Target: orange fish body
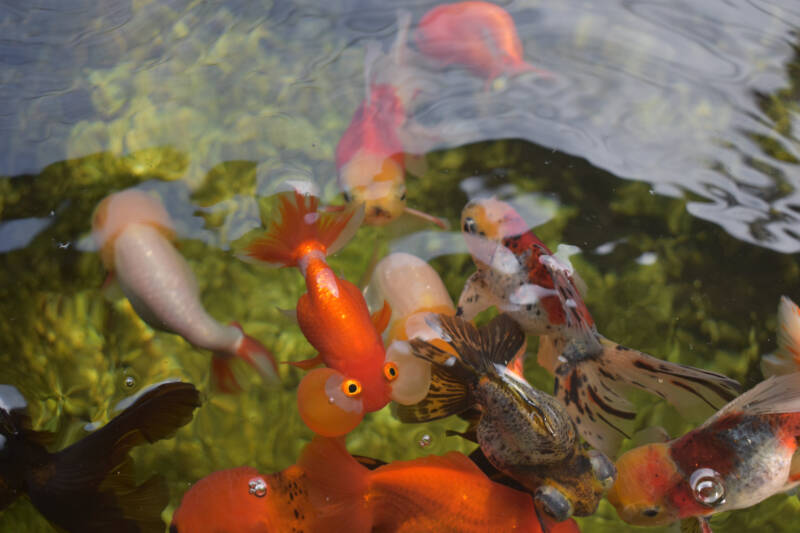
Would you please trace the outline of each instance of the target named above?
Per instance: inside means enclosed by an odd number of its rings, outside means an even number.
[[[314,369],[305,376],[298,391],[298,404],[302,418],[314,432],[328,436],[342,435],[353,429],[360,421],[364,413],[380,409],[389,402],[390,383],[396,376],[385,368],[385,353],[380,334],[373,323],[363,296],[356,286],[346,280],[337,277],[324,258],[338,249],[357,229],[360,218],[352,211],[335,214],[325,214],[317,212],[318,198],[295,192],[292,197],[285,195],[280,197],[281,220],[271,225],[264,237],[255,241],[247,250],[251,256],[264,261],[299,268],[305,277],[307,292],[298,301],[297,318],[304,335],[319,352],[319,357],[298,365],[309,368],[323,362],[328,368]]]
[[[472,70],[478,75],[490,80],[502,74],[514,74],[531,71],[545,72],[532,66],[523,59],[523,49],[512,18],[502,7],[479,1],[468,1],[437,6],[426,13],[422,18],[415,33],[415,40],[420,51],[446,65],[453,64],[462,65]]]
[[[213,473],[195,484],[185,495],[173,517],[171,533],[208,533],[222,531],[255,532],[301,531],[308,533],[337,531],[345,524],[350,533],[367,533],[373,531],[401,533],[450,532],[542,532],[541,524],[529,495],[492,481],[464,455],[457,452],[388,464],[371,471],[356,462],[338,439],[317,438],[305,447],[297,464],[277,474],[261,475],[254,469],[245,467]],[[574,520],[548,526],[548,531],[556,533],[578,533]]]

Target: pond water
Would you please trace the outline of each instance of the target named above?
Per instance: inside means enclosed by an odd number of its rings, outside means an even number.
[[[213,470],[247,464],[267,473],[291,465],[312,435],[297,416],[295,393],[302,371],[281,365],[282,385],[266,389],[255,375],[243,394],[216,394],[208,384],[208,357],[177,337],[146,327],[123,298],[102,289],[105,273],[89,237],[92,209],[108,193],[132,186],[158,192],[176,223],[179,247],[197,276],[204,305],[221,321],[237,320],[282,360],[302,360],[314,354],[297,327],[281,310],[293,308],[305,285],[296,270],[262,268],[237,259],[242,243],[271,217],[270,195],[287,180],[306,179],[317,183],[326,201],[338,201],[334,148],[365,93],[364,54],[370,40],[389,50],[397,33],[397,8],[409,11],[415,23],[434,3],[425,1],[229,1],[224,4],[184,0],[6,1],[0,3],[0,383],[15,384],[30,401],[35,426],[58,432],[60,446],[79,438],[87,422],[106,422],[117,401],[152,383],[177,376],[204,390],[204,405],[174,439],[139,449],[133,454],[143,478],[160,471],[168,480],[173,500],[163,515],[167,521],[188,485]],[[515,204],[547,245],[570,244],[580,251],[570,259],[588,285],[587,304],[604,336],[663,358],[725,373],[749,386],[760,380],[759,359],[775,349],[776,309],[781,293],[799,300],[800,202],[800,146],[795,129],[800,121],[800,6],[792,0],[639,1],[522,0],[504,4],[515,20],[528,61],[553,75],[502,78],[488,84],[463,70],[420,68],[425,81],[412,117],[425,133],[415,151],[426,156],[418,176],[408,176],[408,204],[449,220],[450,232],[405,217],[386,227],[365,227],[331,262],[339,274],[356,283],[364,276],[373,252],[409,251],[432,261],[455,299],[474,267],[457,232],[459,212],[468,199],[493,193]],[[458,419],[409,428],[386,410],[371,415],[347,438],[350,451],[388,461],[472,447],[443,431],[464,426]],[[800,504],[795,496],[777,496],[758,506],[714,518],[714,531],[796,530]],[[693,426],[662,404],[637,395],[638,428],[661,424],[674,436]],[[26,500],[0,514],[0,531],[51,531]],[[603,501],[597,515],[579,520],[583,532],[638,531],[618,520],[612,506]],[[550,391],[553,379],[531,362],[525,371],[532,383]]]

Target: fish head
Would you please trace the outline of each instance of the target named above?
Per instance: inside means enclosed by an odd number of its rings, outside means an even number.
[[[504,239],[525,234],[528,230],[528,225],[512,206],[494,197],[469,201],[462,211],[461,220],[461,228],[468,248],[476,263],[485,267],[495,261],[499,251],[506,253],[500,255],[510,255],[510,250],[503,245]]]
[[[345,200],[348,204],[364,206],[364,222],[371,225],[385,225],[400,216],[404,211],[406,203],[405,169],[402,154],[380,154],[365,150],[359,150],[340,170],[340,180],[344,193]]]
[[[112,270],[114,259],[113,247],[116,237],[127,227],[132,224],[143,224],[155,227],[169,239],[174,237],[173,224],[166,210],[160,200],[143,191],[135,189],[128,189],[108,196],[99,203],[92,216],[92,236],[96,245],[101,249],[101,258],[107,270]]]
[[[298,410],[302,419],[311,430],[322,436],[334,437],[347,434],[359,424],[365,413],[365,408],[363,398],[363,386],[360,380],[344,375],[340,372],[331,368],[318,368],[308,372],[300,382],[297,394]]]
[[[671,496],[683,481],[677,466],[670,455],[668,443],[652,443],[631,450],[622,455],[616,462],[617,478],[608,495],[608,500],[616,509],[618,514],[625,522],[636,525],[648,526],[665,525],[676,521],[681,517],[679,511],[673,503]]]

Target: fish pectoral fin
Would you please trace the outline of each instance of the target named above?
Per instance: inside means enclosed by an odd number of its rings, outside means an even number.
[[[456,315],[469,320],[473,319],[477,314],[491,306],[497,304],[496,299],[489,289],[489,285],[486,279],[486,272],[483,270],[478,270],[467,280],[459,298]]]
[[[323,364],[324,362],[322,358],[321,354],[317,354],[316,356],[305,360],[298,361],[282,362],[284,363],[307,371],[312,369]]]
[[[402,422],[424,422],[434,420],[461,413],[471,407],[467,386],[439,367],[433,366],[431,370],[431,382],[428,394],[421,402],[413,405],[396,405],[396,415]]]
[[[391,318],[392,312],[391,306],[389,305],[388,301],[384,301],[384,303],[381,309],[371,314],[371,319],[373,324],[377,332],[381,334],[385,330],[389,323]]]

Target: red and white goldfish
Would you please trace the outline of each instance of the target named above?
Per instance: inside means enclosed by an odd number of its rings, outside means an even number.
[[[14,386],[0,384],[0,512],[26,493],[34,507],[59,530],[77,533],[140,532],[162,533],[164,529],[160,511],[168,504],[169,494],[163,479],[157,475],[138,485],[131,474],[129,452],[133,447],[167,438],[179,428],[191,421],[194,409],[200,405],[199,392],[190,383],[165,382],[146,389],[118,406],[122,411],[108,423],[77,442],[55,453],[51,453],[46,449],[54,440],[51,434],[32,429],[25,399]]]
[[[365,205],[365,224],[380,225],[389,223],[405,212],[445,227],[445,223],[437,218],[406,206],[405,180],[407,155],[403,140],[403,131],[407,118],[407,107],[417,91],[415,78],[404,64],[404,52],[410,18],[408,13],[403,12],[399,15],[397,40],[390,54],[381,53],[378,43],[369,43],[365,59],[366,96],[353,115],[350,123],[340,139],[335,152],[335,159],[339,184],[344,193],[345,201],[351,205]]]
[[[778,323],[777,340],[778,348],[774,354],[766,355],[761,360],[762,373],[766,377],[791,373],[800,371],[800,309],[788,296],[781,296],[778,311]]]
[[[500,75],[533,72],[549,75],[546,71],[536,68],[523,59],[523,49],[513,19],[506,10],[499,6],[487,2],[477,1],[467,1],[436,6],[427,12],[421,19],[415,32],[415,39],[417,46],[421,52],[445,65],[456,64],[469,68],[478,75],[490,80]]]
[[[438,533],[507,532],[521,531],[539,533],[545,530],[554,533],[579,533],[573,520],[555,524],[539,519],[529,495],[492,481],[465,456],[458,452],[391,463],[369,470],[354,459],[339,440],[318,437],[307,446],[296,464],[279,473],[263,476],[254,469],[245,467],[213,473],[195,484],[185,495],[173,518],[170,533],[255,532],[302,531],[306,533],[338,531],[345,527],[348,532]]]
[[[279,265],[297,267],[305,278],[307,290],[299,299],[296,314],[299,325],[306,338],[319,352],[317,357],[296,365],[307,369],[323,363],[328,367],[311,370],[301,381],[298,391],[298,404],[301,416],[310,429],[321,435],[336,436],[346,434],[359,424],[365,413],[383,408],[390,400],[390,383],[398,378],[397,365],[387,361],[380,333],[388,320],[390,310],[386,306],[373,320],[360,290],[352,283],[337,276],[325,261],[326,256],[335,252],[349,240],[361,223],[361,211],[351,210],[338,213],[322,213],[318,211],[318,198],[296,192],[279,196],[280,220],[272,223],[265,234],[248,246],[248,254],[259,260]]]
[[[555,393],[564,403],[583,437],[594,447],[610,455],[615,453],[622,438],[630,435],[630,426],[636,415],[633,405],[624,397],[627,388],[636,387],[663,398],[680,407],[701,406],[716,408],[736,396],[739,383],[723,375],[661,360],[612,342],[600,335],[576,285],[578,278],[571,268],[557,259],[529,228],[520,215],[508,204],[494,198],[471,201],[463,208],[461,223],[465,240],[478,269],[468,280],[459,299],[458,313],[469,319],[492,305],[514,318],[527,333],[540,336],[539,363],[555,375]]]
[[[196,279],[188,264],[172,244],[174,233],[172,222],[162,203],[151,195],[139,190],[130,189],[109,195],[96,207],[92,220],[92,235],[98,246],[104,266],[119,284],[137,314],[153,328],[177,334],[195,347],[213,351],[212,378],[216,386],[224,392],[234,392],[241,389],[229,364],[233,358],[242,359],[256,369],[267,382],[277,381],[277,368],[272,354],[257,340],[243,333],[241,327],[235,323],[225,326],[210,316],[200,301]]]
[[[536,506],[559,522],[573,515],[586,516],[594,513],[601,498],[615,480],[614,464],[603,454],[595,450],[587,450],[580,441],[575,425],[561,402],[553,396],[535,389],[505,367],[526,345],[525,336],[519,325],[507,315],[502,314],[480,329],[460,318],[438,314],[428,319],[430,325],[446,343],[435,344],[418,339],[409,340],[414,355],[430,362],[434,366],[430,392],[422,402],[412,406],[398,406],[397,415],[403,422],[424,422],[456,414],[475,413],[470,427],[464,435],[476,441],[486,458],[493,467],[512,478],[533,494]]]
[[[376,293],[380,299],[388,303],[392,311],[385,342],[388,361],[393,361],[399,368],[399,378],[392,383],[392,400],[401,404],[414,404],[422,400],[427,394],[430,382],[430,363],[412,355],[407,340],[413,337],[431,341],[439,336],[426,322],[427,317],[439,313],[454,315],[456,310],[451,298],[437,272],[427,263],[418,257],[404,253],[392,253],[381,260],[376,266],[368,290]]]
[[[671,442],[650,444],[633,449],[622,455],[617,462],[618,478],[608,497],[622,519],[631,524],[655,526],[668,524],[681,519],[708,517],[720,512],[749,507],[775,494],[786,491],[800,484],[800,463],[798,452],[800,437],[800,374],[794,373],[765,380],[728,404],[698,428]],[[708,524],[703,520],[704,531],[710,531]]]

